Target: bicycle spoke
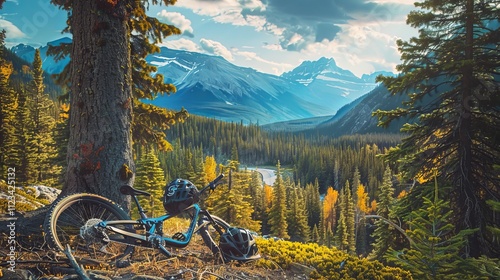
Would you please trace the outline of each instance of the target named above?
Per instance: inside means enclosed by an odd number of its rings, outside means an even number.
[[[44,223],[44,227],[48,228],[49,242],[54,247],[63,250],[66,245],[69,245],[74,255],[83,258],[87,258],[105,263],[132,252],[133,248],[129,245],[112,241],[127,241],[127,237],[120,234],[110,232],[97,226],[101,221],[122,220],[128,220],[129,218],[127,214],[117,206],[107,199],[95,195],[81,194],[70,196],[60,201],[50,212],[50,219]],[[115,225],[115,227],[128,230],[125,225]],[[108,238],[110,234],[113,238]]]

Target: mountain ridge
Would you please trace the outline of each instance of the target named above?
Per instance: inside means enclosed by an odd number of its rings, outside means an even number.
[[[304,61],[294,69],[279,76],[260,72],[252,68],[237,66],[218,56],[161,47],[159,53],[149,55],[146,59],[148,63],[157,67],[157,73],[163,74],[165,82],[175,84],[177,92],[168,96],[162,96],[148,103],[174,110],[185,108],[190,113],[226,121],[265,124],[275,122],[322,116],[332,116],[343,106],[350,103],[375,87],[374,77],[377,73],[368,74],[358,77],[351,72],[337,66],[333,58],[321,58],[316,61]],[[40,48],[44,70],[51,74],[60,73],[68,62],[69,58],[57,61],[46,55],[48,46],[71,42],[70,38],[61,38]],[[13,52],[27,61],[32,61],[35,48],[21,44],[12,48]]]

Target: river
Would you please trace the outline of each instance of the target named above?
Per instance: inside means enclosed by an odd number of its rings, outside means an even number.
[[[274,182],[275,182],[276,178],[275,170],[271,169],[262,168],[248,167],[246,168],[249,170],[256,170],[262,175],[262,179],[265,184],[271,186],[273,186]]]

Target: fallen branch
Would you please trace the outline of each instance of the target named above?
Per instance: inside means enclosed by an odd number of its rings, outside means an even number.
[[[76,270],[75,271],[80,278],[80,279],[85,280],[90,280],[90,278],[89,276],[83,267],[79,265],[74,257],[71,253],[71,250],[69,245],[66,245],[65,251],[64,252],[68,258],[72,267]]]
[[[54,265],[59,264],[65,264],[68,262],[64,261],[57,261],[39,260],[16,260],[16,264],[32,264],[30,263],[39,264],[50,264]],[[7,262],[2,262],[1,264],[0,262],[0,266],[7,266],[11,264]]]

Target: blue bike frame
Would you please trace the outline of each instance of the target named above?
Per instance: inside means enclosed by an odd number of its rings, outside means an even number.
[[[197,202],[180,212],[182,213],[192,209],[191,217],[191,221],[188,229],[186,233],[181,233],[183,238],[171,238],[158,235],[163,232],[158,230],[163,224],[163,222],[175,216],[179,215],[179,213],[172,215],[168,213],[159,217],[154,217],[148,218],[140,204],[136,194],[151,196],[146,192],[134,189],[129,186],[123,186],[121,190],[123,194],[131,195],[138,209],[139,214],[141,218],[137,220],[100,221],[95,227],[98,229],[105,229],[115,233],[121,234],[126,239],[115,239],[111,236],[106,237],[111,241],[120,242],[135,246],[150,247],[156,247],[167,256],[171,256],[171,253],[166,249],[164,245],[180,248],[186,247],[190,242],[193,235],[201,228],[205,226],[205,222],[197,227],[196,226],[200,216],[200,213],[208,218],[208,222],[214,224],[214,228],[221,234],[224,234],[214,221],[207,210],[202,210]],[[225,175],[221,174],[216,179],[200,190],[200,194],[207,190],[214,190],[218,181],[222,179]],[[117,225],[125,225],[126,228],[140,227],[144,227],[146,231],[144,235],[122,229],[117,227]]]
[[[138,220],[101,221],[96,227],[104,228],[112,232],[118,233],[124,236],[130,237],[137,240],[145,242],[149,242],[148,238],[156,234],[157,227],[167,220],[177,215],[174,215],[167,214],[162,216],[153,218],[142,218]],[[162,238],[166,245],[181,248],[187,246],[195,232],[197,231],[196,224],[198,220],[200,212],[202,211],[198,204],[194,204],[183,211],[194,209],[194,213],[189,226],[188,230],[185,234],[185,240],[178,240],[167,237],[162,237]],[[116,225],[145,226],[146,230],[146,234],[139,234],[130,232],[116,227]],[[132,245],[137,245],[133,243],[129,243]]]

